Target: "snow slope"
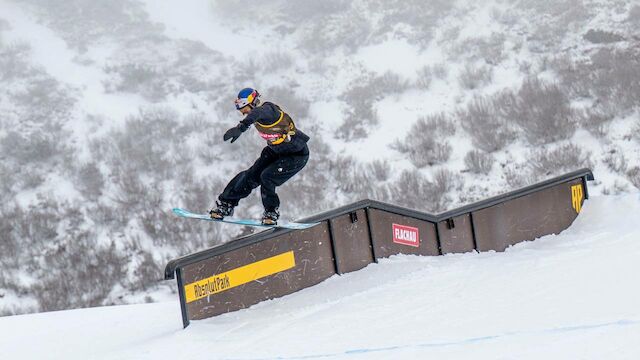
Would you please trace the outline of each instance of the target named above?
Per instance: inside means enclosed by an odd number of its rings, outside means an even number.
[[[434,257],[396,256],[357,272],[331,278],[319,285],[282,298],[261,303],[248,309],[193,323],[182,331],[178,302],[107,307],[0,318],[0,359],[47,359],[326,359],[398,358],[497,359],[636,359],[640,357],[640,290],[637,280],[640,269],[640,230],[636,227],[640,208],[640,193],[617,196],[596,196],[588,200],[582,213],[571,227],[560,235],[546,237],[509,248],[505,253],[470,253]]]

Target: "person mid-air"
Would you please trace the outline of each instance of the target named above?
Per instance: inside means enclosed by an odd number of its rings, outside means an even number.
[[[280,215],[278,211],[280,200],[276,192],[276,188],[284,183],[305,167],[309,157],[307,142],[310,138],[296,127],[291,117],[276,104],[269,102],[261,103],[260,95],[256,89],[246,88],[240,91],[235,102],[236,109],[246,116],[238,125],[226,131],[223,138],[225,142],[230,139],[232,144],[237,138],[253,124],[261,137],[266,140],[267,145],[262,151],[260,156],[250,168],[239,173],[230,181],[216,201],[216,207],[209,211],[211,218],[216,219],[232,216],[234,209],[238,204],[239,200],[249,196],[252,190],[260,186],[264,212],[262,218],[262,225],[276,225]]]

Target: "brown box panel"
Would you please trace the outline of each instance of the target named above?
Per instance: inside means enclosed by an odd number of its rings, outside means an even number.
[[[182,281],[186,292],[196,282],[211,278],[215,275],[228,273],[249,267],[253,271],[264,271],[255,266],[258,262],[293,253],[296,266],[225,290],[191,301],[187,300],[187,315],[190,320],[201,319],[245,308],[264,300],[280,297],[316,284],[335,274],[335,270],[327,222],[309,229],[291,232],[244,247],[185,266],[182,270]],[[243,278],[240,273],[236,278]]]
[[[435,224],[430,222],[409,217],[395,214],[376,209],[369,209],[369,220],[371,227],[373,248],[376,258],[383,258],[398,254],[435,255],[440,255],[438,245]],[[399,240],[394,232],[394,224],[405,227],[418,229],[418,246],[407,245],[411,243],[411,229],[408,230],[409,239]],[[401,241],[405,243],[394,242],[394,237],[396,241]]]
[[[443,221],[438,223],[438,231],[440,242],[441,250],[443,254],[452,253],[460,253],[469,252],[475,250],[472,225],[469,213],[451,219],[451,221]]]
[[[478,251],[486,251],[490,250],[503,251],[508,247],[519,242],[530,240],[549,234],[557,234],[570,226],[577,216],[584,201],[584,191],[581,178],[559,185],[487,208],[472,213]],[[576,199],[576,193],[581,193],[580,197]],[[577,185],[581,189],[576,189]]]
[[[346,273],[362,269],[374,261],[367,221],[366,213],[363,209],[355,211],[351,214],[343,215],[331,220],[330,219],[334,238],[334,250],[337,263],[337,270],[339,274]]]

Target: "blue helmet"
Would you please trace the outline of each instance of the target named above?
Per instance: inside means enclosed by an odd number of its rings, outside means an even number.
[[[250,88],[243,88],[238,94],[237,98],[235,102],[236,109],[240,110],[242,108],[246,106],[257,107],[260,103],[260,95],[256,89]]]

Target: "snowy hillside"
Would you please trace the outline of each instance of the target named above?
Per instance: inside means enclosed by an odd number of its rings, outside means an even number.
[[[440,1],[316,0],[260,2],[247,9],[247,2],[200,0],[181,2],[141,0],[91,1],[0,0],[0,268],[0,316],[103,305],[164,301],[175,297],[175,286],[161,281],[163,266],[170,259],[223,242],[252,230],[176,220],[168,210],[175,206],[206,212],[227,181],[238,171],[252,164],[264,143],[251,130],[233,144],[222,142],[222,133],[242,118],[233,108],[233,99],[240,87],[256,86],[266,99],[281,104],[311,138],[311,161],[301,174],[280,189],[284,218],[296,219],[366,197],[436,213],[583,167],[592,167],[596,180],[589,189],[592,194],[620,194],[638,191],[640,180],[640,6],[634,1],[572,0]],[[262,210],[259,195],[253,195],[236,209],[239,216],[258,216]]]
[[[192,323],[186,330],[182,330],[178,301],[150,304],[107,307],[0,318],[0,359],[178,359],[202,357],[212,359],[409,359],[429,358],[464,359],[637,359],[640,355],[637,340],[640,336],[640,291],[636,277],[640,270],[640,232],[636,226],[640,205],[640,193],[621,196],[596,196],[587,201],[582,213],[571,227],[561,234],[519,244],[502,253],[470,253],[435,257],[395,256],[356,272],[333,277],[318,285],[288,296],[259,304],[247,309]]]

